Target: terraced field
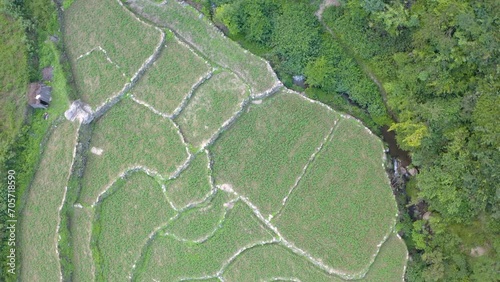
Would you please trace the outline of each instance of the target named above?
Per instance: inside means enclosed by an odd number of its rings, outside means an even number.
[[[383,147],[381,141],[357,121],[283,87],[265,61],[247,52],[226,38],[192,8],[175,1],[130,1],[127,7],[119,1],[76,0],[65,12],[68,48],[81,98],[95,107],[93,122],[79,127],[78,144],[74,145],[76,124],[65,123],[54,137],[60,139],[60,148],[47,148],[45,171],[40,171],[34,182],[58,192],[46,203],[37,202],[37,189],[28,199],[34,210],[26,210],[26,224],[35,224],[37,208],[48,207],[53,222],[63,219],[68,223],[68,229],[60,230],[54,224],[42,227],[44,240],[35,241],[28,232],[22,240],[31,247],[48,251],[28,258],[20,274],[29,281],[59,281],[62,276],[74,281],[341,281],[347,280],[382,281],[401,281],[407,258],[405,245],[394,232],[396,207],[383,165]],[[59,235],[70,240],[69,246],[57,240]],[[56,247],[66,251],[60,258]],[[145,23],[138,16],[150,20],[152,25]],[[44,179],[45,174],[54,176],[54,180]],[[46,186],[56,180],[57,186]],[[58,213],[60,206],[67,212]],[[76,152],[72,164],[71,153]],[[40,261],[48,261],[42,268]]]
[[[25,281],[41,281],[42,277],[57,281],[61,274],[57,247],[58,243],[57,235],[60,218],[59,210],[65,196],[67,183],[70,171],[76,139],[77,125],[66,121],[52,133],[47,143],[44,155],[29,191],[27,200],[28,204],[23,212],[23,218],[20,229],[25,230],[20,239],[20,251],[23,262],[20,280]]]

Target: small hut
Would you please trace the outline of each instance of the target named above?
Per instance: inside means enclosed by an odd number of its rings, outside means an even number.
[[[51,100],[51,94],[52,88],[40,82],[30,83],[28,90],[28,104],[34,108],[40,108],[44,109],[47,108]]]

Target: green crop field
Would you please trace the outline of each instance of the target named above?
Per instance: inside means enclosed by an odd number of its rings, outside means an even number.
[[[141,254],[141,250],[147,241],[150,234],[157,228],[165,224],[174,214],[174,210],[170,208],[158,183],[152,177],[140,172],[132,175],[124,181],[117,183],[97,207],[96,216],[97,220],[94,225],[92,237],[95,238],[100,260],[100,272],[96,276],[104,281],[126,281],[132,269],[132,265]]]
[[[126,170],[139,166],[143,166],[156,171],[165,177],[174,172],[183,162],[187,157],[187,153],[179,135],[171,121],[155,114],[147,108],[128,99],[124,100],[116,105],[104,116],[96,122],[92,138],[91,146],[102,151],[98,153],[89,153],[83,184],[81,199],[82,204],[91,204],[95,202],[100,193]]]
[[[210,181],[210,172],[208,155],[204,151],[195,155],[194,158],[189,165],[177,178],[168,180],[166,183],[166,190],[170,200],[176,208],[181,209],[191,203],[201,202],[212,189]]]
[[[93,209],[85,208],[74,208],[71,220],[70,233],[71,231],[72,253],[73,251],[72,263],[74,268],[72,277],[73,281],[78,282],[94,281],[95,277],[95,268],[91,248],[90,246],[91,242],[92,222],[94,214],[93,213]]]
[[[265,62],[256,56],[244,50],[236,43],[229,40],[203,17],[200,17],[198,12],[188,5],[183,5],[176,1],[167,1],[159,6],[153,1],[145,0],[129,1],[132,8],[148,19],[162,26],[165,26],[175,31],[185,40],[209,59],[215,63],[231,70],[240,76],[245,82],[251,86],[254,94],[266,91],[274,86],[277,81],[275,75]]]
[[[272,97],[263,100],[262,104],[251,104],[249,109],[240,118],[234,126],[222,134],[213,147],[215,180],[218,185],[230,184],[235,191],[249,198],[261,211],[265,216],[274,214],[280,209],[282,201],[303,171],[311,156],[323,142],[338,119],[339,115],[317,104],[308,102],[298,95],[287,92],[281,92]]]
[[[302,179],[279,216],[272,220],[286,238],[332,267],[352,274],[360,272],[369,265],[371,257],[376,251],[377,246],[389,231],[394,222],[396,207],[382,163],[382,145],[379,139],[372,135],[355,119],[343,119],[338,124],[331,138],[318,155]],[[369,212],[376,207],[376,212]],[[318,213],[326,216],[317,217]]]
[[[179,42],[171,32],[167,30],[167,39],[163,50],[159,58],[136,85],[134,88],[133,93],[137,98],[151,105],[157,110],[168,115],[172,114],[191,90],[196,83],[206,76],[211,67],[200,57],[183,44]]]
[[[75,72],[75,80],[77,89],[80,94],[82,99],[89,104],[92,108],[96,108],[105,102],[107,98],[117,95],[127,81],[127,79],[116,65],[107,61],[106,55],[101,50],[96,50],[77,61],[74,68]]]
[[[239,110],[241,102],[248,96],[245,85],[238,77],[231,73],[224,71],[214,75],[197,89],[186,107],[176,119],[185,137],[187,142],[196,147],[203,146],[218,129],[222,126],[224,122],[230,118]]]
[[[375,261],[364,279],[365,281],[376,282],[381,281],[392,282],[403,281],[404,271],[407,259],[407,250],[404,241],[395,234],[394,232],[387,240],[382,247]]]
[[[64,34],[68,52],[73,62],[80,56],[100,46],[106,52],[110,59],[118,65],[122,71],[130,78],[140,67],[143,63],[153,52],[160,41],[160,32],[149,26],[136,20],[133,15],[120,5],[119,0],[75,0],[65,12],[65,25]]]
[[[158,236],[149,247],[142,266],[136,277],[138,281],[151,281],[155,279],[159,281],[177,281],[183,278],[195,278],[215,275],[225,262],[236,252],[241,248],[267,240],[271,240],[273,236],[255,217],[250,209],[240,202],[237,202],[220,229],[210,239],[203,243],[199,244],[190,244],[179,241],[170,236]]]
[[[277,278],[286,279],[295,279],[299,281],[310,281],[319,282],[326,281],[339,282],[343,280],[334,276],[330,276],[317,268],[311,263],[304,258],[293,253],[285,247],[278,244],[267,244],[269,245],[260,246],[253,248],[241,254],[242,255],[232,262],[223,274],[224,281],[232,282],[243,281],[282,281]]]
[[[194,241],[200,242],[206,240],[211,237],[224,221],[228,211],[233,207],[233,200],[234,196],[225,192],[218,190],[211,199],[211,201],[184,212],[177,218],[168,225],[165,229],[166,232],[175,236],[180,239],[193,242]]]
[[[57,233],[59,212],[65,193],[65,186],[70,173],[73,149],[75,145],[77,126],[66,121],[55,130],[48,141],[39,169],[31,186],[26,200],[28,203],[22,214],[21,229],[25,231],[20,238],[20,252],[23,259],[22,269],[20,277],[22,281],[53,281],[58,280],[61,274],[59,264],[59,258],[57,252],[57,244],[58,240]]]

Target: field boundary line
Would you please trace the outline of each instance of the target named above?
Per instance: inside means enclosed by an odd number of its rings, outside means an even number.
[[[406,250],[406,254],[405,263],[403,269],[402,281],[404,281],[407,267],[409,258],[409,253],[408,248],[404,240],[395,229],[394,232],[399,240],[404,244]]]
[[[145,60],[141,66],[132,77],[115,96],[106,99],[104,103],[97,107],[93,114],[93,118],[96,119],[100,118],[103,115],[113,106],[120,101],[120,100],[137,82],[142,76],[145,72],[153,63],[159,57],[160,53],[164,46],[166,37],[165,33],[159,28],[155,27],[156,29],[160,31],[160,42],[156,47],[153,53]]]
[[[207,166],[208,170],[207,181],[209,182],[210,186],[210,190],[201,200],[197,201],[190,202],[182,208],[179,210],[182,210],[187,207],[191,206],[195,206],[205,202],[214,194],[215,194],[217,189],[214,184],[213,173],[212,168],[213,162],[209,150],[204,150],[207,160]],[[189,167],[191,163],[196,157],[196,156],[199,152],[195,154],[192,154],[190,159],[186,160],[184,164],[177,170],[175,175],[171,176],[168,180],[174,180],[181,176],[184,171]],[[165,189],[165,193],[167,193],[166,188]]]
[[[143,260],[148,248],[156,237],[157,236],[163,236],[163,234],[160,234],[161,230],[168,226],[171,222],[175,220],[184,212],[197,207],[198,205],[202,204],[207,201],[211,200],[215,193],[217,189],[216,187],[215,190],[211,191],[203,201],[199,203],[191,205],[186,206],[179,210],[177,210],[175,215],[168,219],[165,223],[158,226],[151,232],[147,241],[143,246],[139,257],[137,258],[132,267],[131,273],[129,276],[131,281],[135,281],[137,266],[140,263],[142,267]]]
[[[131,281],[135,281],[134,277],[135,277],[138,264],[142,264],[143,262],[144,255],[146,254],[147,250],[151,243],[161,230],[166,226],[173,220],[174,220],[179,217],[180,213],[181,212],[176,212],[176,214],[168,219],[165,223],[163,223],[158,226],[149,234],[148,238],[143,246],[139,255],[132,265],[131,270],[128,275],[130,280]]]
[[[278,84],[278,85],[267,92],[265,97],[259,98],[253,98],[251,95],[245,99],[240,103],[240,108],[216,130],[214,134],[210,137],[208,141],[203,144],[200,150],[204,150],[213,144],[219,137],[219,136],[230,128],[244,112],[247,107],[252,101],[256,100],[260,100],[268,97],[274,94],[282,88],[282,84]]]
[[[265,280],[264,282],[282,281],[299,282],[303,282],[299,279],[294,277],[274,277],[270,278],[270,280]]]
[[[291,242],[290,242],[283,237],[279,231],[278,228],[273,225],[266,219],[264,217],[256,206],[250,201],[245,197],[242,196],[240,199],[248,205],[257,217],[265,225],[277,235],[281,244],[290,250],[294,253],[300,256],[304,257],[309,261],[315,266],[322,270],[331,275],[335,275],[343,279],[352,280],[358,277],[354,275],[347,274],[339,270],[333,268],[325,264],[319,259],[315,258],[310,254],[303,250],[297,247]]]
[[[325,136],[320,144],[314,151],[303,168],[301,174],[297,178],[295,182],[289,190],[288,194],[283,198],[281,207],[279,209],[274,215],[270,215],[268,219],[270,222],[274,217],[279,217],[286,205],[288,200],[291,195],[295,190],[308,170],[309,166],[313,163],[317,155],[321,152],[325,145],[327,143],[331,141],[333,137],[335,131],[338,127],[338,124],[342,121],[342,117],[336,120],[326,136]]]
[[[213,230],[211,231],[206,235],[199,238],[195,240],[189,240],[170,232],[166,232],[162,235],[166,236],[171,237],[178,241],[185,243],[201,244],[204,243],[210,239],[216,234],[218,230],[222,228],[227,218],[228,213],[232,210],[234,206],[231,205],[231,204],[235,204],[239,199],[239,197],[237,197],[225,203],[226,204],[230,204],[228,206],[224,205],[224,211],[222,215],[218,221],[217,224]],[[183,214],[179,214],[180,217]],[[174,220],[170,222],[174,222],[176,220]],[[221,192],[223,191],[218,190]]]
[[[213,76],[215,71],[218,69],[214,67],[211,67],[213,68],[199,78],[199,80],[194,84],[192,86],[189,92],[188,93],[177,107],[172,113],[169,118],[172,119],[176,119],[185,108],[188,104],[195,91],[203,84]]]
[[[243,78],[239,71],[233,69],[229,67],[227,63],[214,62],[213,59],[208,58],[211,57],[197,48],[195,44],[186,39],[175,30],[172,25],[165,22],[160,23],[149,20],[156,26],[160,26],[169,29],[180,40],[187,44],[191,49],[195,50],[208,59],[206,60],[213,62],[213,64],[218,65],[231,70],[239,78],[246,83],[249,84],[248,80]],[[258,60],[262,62],[266,65],[266,69],[272,77],[275,84],[281,84],[280,80],[268,61],[250,52],[234,41],[234,46],[234,47],[239,49],[245,54],[249,53]],[[233,42],[230,38],[229,38],[221,31],[209,20],[204,20],[203,23],[209,26],[214,32],[216,34],[220,35],[224,39],[229,42]],[[173,0],[184,8],[191,9],[194,13],[198,15],[198,18],[204,17],[204,15],[183,1]],[[163,8],[164,5],[168,3],[168,1],[163,1],[159,3],[148,0],[145,0],[149,5],[158,7],[159,8]],[[274,87],[272,86],[263,92],[267,92]],[[254,87],[250,87],[252,95],[254,91]],[[145,13],[139,12],[143,18]],[[260,95],[261,94],[257,94],[256,97]]]
[[[95,203],[91,206],[92,214],[91,224],[92,228],[91,235],[91,244],[96,241],[94,232],[93,227],[100,216],[100,206],[105,199],[113,195],[116,191],[123,187],[116,187],[116,189],[112,189],[120,178],[125,180],[129,176],[133,173],[141,171],[146,174],[150,177],[163,177],[160,175],[153,175],[149,173],[154,172],[144,167],[139,166],[126,171],[126,175],[122,177],[116,178],[114,182],[109,186],[107,190],[103,192]],[[166,222],[162,223],[158,226],[150,233],[146,242],[151,239],[151,236],[163,228],[171,221],[179,216],[180,212],[175,208],[162,187],[149,187],[149,189],[161,189],[167,203],[171,206],[174,211],[174,215],[167,220]],[[129,279],[132,279],[133,272],[137,262],[137,260],[135,260],[128,275]],[[95,249],[98,251],[101,256],[100,251],[96,243],[94,243],[94,247],[90,246],[91,252],[93,254]],[[143,255],[140,253],[139,257]],[[157,185],[160,186],[160,184]]]
[[[101,51],[105,56],[107,61],[113,65],[118,69],[121,69],[121,67],[115,62],[110,58],[106,50],[99,45],[93,48],[89,51],[77,57],[76,60],[77,61],[84,58],[88,56],[95,51]],[[126,77],[126,74],[122,72],[122,76]]]
[[[144,257],[149,247],[153,241],[156,236],[167,226],[173,221],[175,220],[184,212],[197,207],[199,205],[211,200],[219,189],[214,185],[214,181],[212,175],[212,159],[209,151],[205,150],[208,159],[209,173],[209,180],[212,188],[210,192],[206,194],[205,198],[198,202],[193,202],[184,207],[180,209],[174,209],[177,213],[168,220],[168,221],[154,229],[150,234],[149,238],[142,248],[140,255],[136,260],[133,265],[131,272],[129,276],[132,282],[136,274],[137,263],[142,265]],[[172,207],[174,207],[173,203],[169,200],[167,196],[168,193],[165,188],[164,193],[167,198],[167,200]]]
[[[262,241],[245,246],[241,248],[232,255],[222,266],[216,274],[217,277],[223,281],[225,280],[222,276],[225,271],[230,264],[235,260],[243,253],[256,247],[279,243],[280,239],[273,238],[272,240]]]
[[[162,31],[155,25],[153,25],[146,22],[142,20],[134,13],[125,7],[121,0],[116,0],[121,7],[134,18],[141,23],[146,26],[155,28],[156,29]]]
[[[170,119],[170,117],[169,115],[157,110],[151,105],[146,102],[141,100],[137,98],[132,94],[129,95],[132,100],[138,104],[144,106],[150,110],[154,113],[164,118]]]
[[[390,227],[389,232],[385,234],[383,238],[379,243],[375,252],[370,258],[370,260],[363,270],[359,272],[358,277],[357,275],[356,279],[361,279],[365,277],[369,272],[371,268],[378,256],[382,247],[383,247],[390,237],[394,232],[395,228],[396,220],[394,218],[393,223]],[[406,262],[405,265],[406,267]]]
[[[135,165],[137,166],[132,166],[126,169],[120,174],[103,189],[98,195],[96,199],[90,206],[90,207],[94,208],[94,207],[107,197],[110,195],[106,195],[110,189],[114,186],[119,179],[125,179],[130,175],[138,171],[142,171],[143,172],[149,176],[154,178],[159,177],[162,181],[166,180],[161,174],[154,170],[150,169],[145,166],[139,165]],[[110,192],[111,194],[114,192]]]

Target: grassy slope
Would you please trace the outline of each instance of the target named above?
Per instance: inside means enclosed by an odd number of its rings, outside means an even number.
[[[151,105],[160,112],[171,114],[191,90],[192,86],[198,81],[210,70],[210,66],[201,58],[187,48],[177,40],[171,32],[167,32],[167,39],[165,48],[158,59],[143,76],[133,89],[133,93],[138,99],[142,100]]]
[[[183,5],[176,1],[167,1],[158,7],[153,1],[143,0],[133,1],[132,7],[141,7],[142,11],[140,13],[145,17],[163,26],[166,26],[176,31],[179,35],[212,61],[237,73],[244,81],[250,85],[254,93],[260,93],[272,87],[276,81],[276,77],[272,71],[263,60],[241,48],[238,44],[224,37],[223,34],[210,24],[209,20],[201,16],[195,9],[188,5]]]
[[[185,137],[187,142],[196,147],[200,147],[208,141],[224,122],[230,118],[239,110],[241,102],[248,96],[245,85],[238,77],[231,73],[223,71],[214,75],[197,89],[187,106],[176,119]]]
[[[24,42],[24,31],[19,20],[15,20],[4,13],[0,12],[0,51],[0,61],[2,64],[0,71],[0,160],[3,160],[3,150],[6,149],[7,144],[11,142],[19,130],[23,121],[23,116],[26,106],[26,86],[28,82],[28,74],[27,51]]]
[[[170,237],[156,237],[154,241],[149,247],[144,267],[137,277],[137,281],[150,281],[154,279],[165,281],[176,281],[183,277],[201,277],[215,274],[225,261],[231,257],[238,249],[253,243],[256,243],[262,240],[268,240],[272,238],[263,225],[258,222],[250,209],[240,202],[238,202],[229,214],[227,219],[223,225],[211,239],[202,244],[187,244],[176,240]]]
[[[100,45],[112,60],[121,67],[126,75],[131,76],[136,72],[143,63],[153,52],[159,41],[160,34],[152,27],[144,24],[138,21],[124,8],[120,6],[118,0],[76,0],[65,12],[65,35],[68,53],[73,62],[79,56]]]
[[[22,269],[20,277],[21,281],[53,281],[58,280],[60,275],[59,258],[56,252],[57,240],[56,232],[58,216],[58,209],[63,199],[72,161],[73,150],[75,145],[76,132],[77,126],[69,122],[65,122],[54,131],[48,142],[38,170],[27,196],[27,205],[23,211],[20,229],[24,231],[20,235],[20,249],[22,260]]]
[[[276,213],[281,206],[281,202],[295,182],[311,155],[322,142],[338,118],[338,114],[316,104],[307,102],[302,98],[294,94],[281,92],[257,105],[252,104],[249,108],[229,130],[223,133],[213,146],[215,180],[218,185],[228,183],[232,185],[235,191],[249,198],[261,211],[265,216]]]
[[[308,251],[314,256],[320,258],[325,263],[348,273],[355,273],[361,271],[367,266],[379,243],[389,230],[394,221],[396,206],[382,163],[383,148],[380,140],[371,134],[355,119],[343,119],[338,125],[333,135],[333,139],[326,144],[302,179],[280,215],[273,220],[284,236],[299,247]]]
[[[92,204],[106,185],[110,184],[125,170],[138,165],[145,166],[158,172],[167,177],[187,158],[187,154],[179,136],[172,122],[157,115],[145,107],[134,102],[129,99],[125,99],[114,107],[95,124],[91,145],[104,150],[101,156],[89,153],[87,165],[83,181],[83,187],[80,200],[85,204]]]
[[[100,231],[97,238],[97,246],[100,252],[102,274],[101,278],[107,281],[125,281],[132,268],[132,265],[139,255],[150,234],[159,226],[166,223],[170,217],[174,215],[174,211],[170,207],[163,194],[159,185],[155,180],[143,173],[135,173],[128,178],[125,183],[117,184],[97,208],[96,214],[98,218],[97,223]]]

